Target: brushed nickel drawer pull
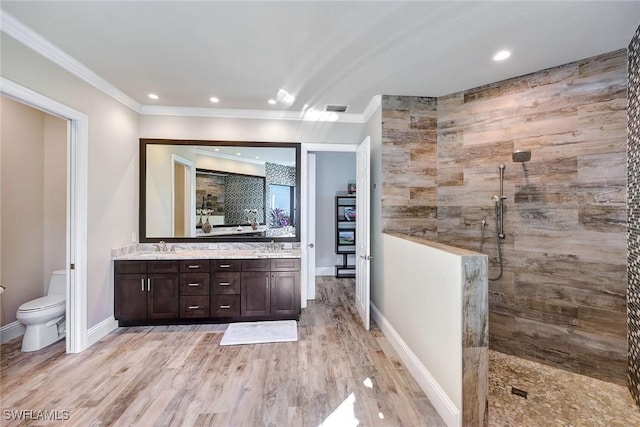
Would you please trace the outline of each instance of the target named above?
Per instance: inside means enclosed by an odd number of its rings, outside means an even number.
[[[220,264],[219,267],[222,268],[229,268],[232,266],[229,264]]]
[[[230,282],[219,282],[219,286],[230,286]]]
[[[197,305],[192,305],[194,306],[189,306],[188,309],[191,310],[199,309],[201,307]]]
[[[150,291],[150,286],[151,280],[149,277],[147,280],[147,291]]]
[[[191,287],[195,287],[200,286],[200,283],[189,283],[188,286]]]
[[[144,284],[145,280],[143,277],[141,280],[141,291],[144,292],[145,290],[145,286]]]
[[[229,309],[232,307],[229,305],[222,305],[218,307],[221,309]]]
[[[188,268],[191,269],[199,269],[200,267],[200,265],[189,265]]]

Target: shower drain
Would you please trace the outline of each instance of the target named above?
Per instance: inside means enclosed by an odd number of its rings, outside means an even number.
[[[528,394],[526,391],[513,387],[511,387],[511,394],[522,397],[526,399],[527,399]]]

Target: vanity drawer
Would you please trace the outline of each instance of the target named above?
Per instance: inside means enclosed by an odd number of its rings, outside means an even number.
[[[212,276],[213,281],[211,287],[211,293],[220,295],[223,294],[240,294],[240,281],[241,273],[237,272],[221,272],[215,273]]]
[[[265,258],[261,259],[242,260],[242,272],[251,272],[270,271],[270,259]]]
[[[240,315],[240,295],[211,295],[211,317],[235,317]]]
[[[210,264],[209,260],[186,260],[180,262],[180,272],[210,272]]]
[[[180,276],[180,295],[209,295],[210,283],[210,273],[182,273]]]
[[[178,261],[148,261],[147,268],[148,273],[178,273],[179,269]]]
[[[241,271],[241,264],[242,266],[241,260],[231,259],[225,260],[211,260],[211,267],[214,271],[218,272],[231,271],[237,272]]]
[[[179,314],[180,318],[205,318],[209,317],[209,296],[180,296],[180,310]]]
[[[147,261],[123,260],[121,261],[115,261],[115,273],[134,274],[145,274],[147,271]]]
[[[300,271],[300,260],[296,258],[290,258],[282,259],[276,258],[271,260],[271,271]]]

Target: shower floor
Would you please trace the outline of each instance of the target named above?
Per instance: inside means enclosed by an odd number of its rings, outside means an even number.
[[[635,404],[627,388],[623,386],[602,381],[490,350],[489,355],[489,425],[498,427],[513,426],[619,426],[640,426],[640,410]],[[527,398],[512,394],[512,387],[528,392]]]

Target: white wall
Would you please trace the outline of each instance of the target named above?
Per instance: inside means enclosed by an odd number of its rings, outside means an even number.
[[[87,115],[89,127],[88,168],[88,237],[87,258],[88,268],[87,299],[88,329],[113,315],[113,290],[110,254],[111,248],[125,246],[131,242],[131,233],[138,230],[138,141],[139,115],[112,98],[76,77],[2,33],[1,44],[2,76]]]
[[[384,318],[444,392],[460,413],[462,409],[462,291],[463,286],[462,257],[458,254],[386,234],[382,234],[382,254],[384,258],[380,287],[378,291],[378,300],[375,305]],[[440,402],[427,393],[437,409]],[[420,378],[416,378],[420,384]]]
[[[285,120],[234,119],[224,118],[162,116],[141,115],[140,120],[140,138],[163,138],[209,140],[278,142],[321,143],[341,143],[356,144],[362,141],[362,123],[310,122],[304,122]]]
[[[316,152],[316,271],[325,275],[335,275],[335,264],[338,263],[338,256],[335,251],[335,226],[336,222],[335,203],[335,196],[337,191],[347,191],[347,181],[355,181],[356,175],[356,158],[355,153],[347,152]]]
[[[198,155],[196,158],[196,168],[200,169],[204,169],[248,175],[259,176],[265,177],[265,163],[259,164],[236,160],[202,155]]]
[[[44,113],[44,236],[43,285],[47,287],[52,271],[65,268],[66,258],[66,227],[67,193],[67,143],[68,139],[67,129],[68,121]]]
[[[0,280],[7,289],[2,296],[3,310],[3,325],[15,321],[16,310],[22,303],[44,295],[43,278],[44,240],[44,113],[2,96],[1,103],[2,123],[0,145],[2,163],[0,169],[2,175],[1,202],[2,253]]]
[[[195,164],[196,160],[196,146],[155,144],[147,146],[146,158],[147,162],[146,179],[146,209],[148,213],[146,226],[147,236],[173,236],[173,207],[172,203],[173,173],[174,168],[172,155],[176,155]]]

